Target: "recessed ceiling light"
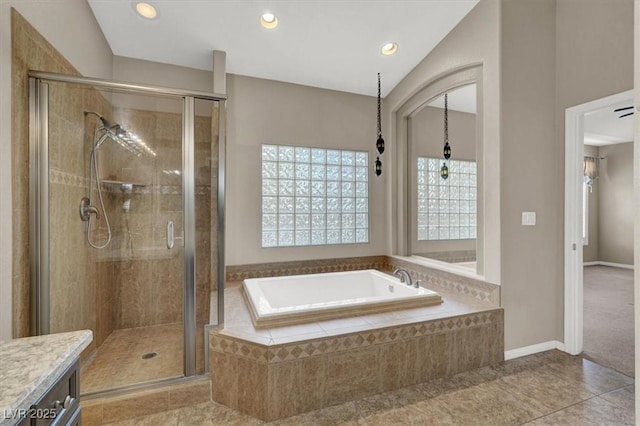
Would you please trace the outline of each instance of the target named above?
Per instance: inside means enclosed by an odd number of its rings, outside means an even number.
[[[389,42],[385,44],[384,44],[381,49],[381,53],[384,55],[391,55],[395,53],[397,51],[398,47],[397,43],[393,42]]]
[[[135,9],[138,14],[143,17],[147,19],[155,19],[158,15],[157,9],[152,5],[148,3],[144,2],[137,2],[135,5]]]
[[[275,14],[268,12],[267,13],[263,13],[260,18],[260,23],[264,28],[271,29],[275,28],[278,24],[278,20]]]

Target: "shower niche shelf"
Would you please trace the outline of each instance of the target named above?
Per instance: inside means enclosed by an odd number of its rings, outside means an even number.
[[[133,187],[146,187],[150,184],[135,182],[123,181],[119,180],[107,179],[101,179],[101,183],[118,187],[122,189],[123,189],[130,185]]]

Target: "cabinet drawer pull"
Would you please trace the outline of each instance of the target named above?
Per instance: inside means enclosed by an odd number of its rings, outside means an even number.
[[[67,395],[63,401],[57,400],[53,403],[53,409],[54,407],[56,411],[59,411],[63,409],[68,409],[71,405],[74,399],[69,395]]]

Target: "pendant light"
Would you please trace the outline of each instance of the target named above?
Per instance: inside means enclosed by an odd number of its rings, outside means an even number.
[[[376,147],[379,154],[382,154],[384,151],[384,140],[382,136],[381,121],[381,80],[380,73],[378,73],[378,86],[377,109],[377,136]],[[382,164],[378,155],[375,164],[375,172],[376,176],[380,176],[382,172]]]
[[[444,142],[443,155],[445,160],[443,163],[441,170],[441,176],[445,181],[448,177],[448,168],[446,165],[446,160],[449,160],[451,156],[451,148],[449,144],[448,131],[448,95],[446,92],[444,95]]]
[[[375,172],[376,176],[380,176],[382,172],[382,164],[380,160],[379,156],[378,156],[375,162]]]

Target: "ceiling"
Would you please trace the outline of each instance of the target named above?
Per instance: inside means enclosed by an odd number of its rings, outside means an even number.
[[[633,115],[621,118],[618,118],[623,114],[634,111],[633,109],[620,112],[613,112],[618,108],[632,106],[634,101],[630,98],[629,101],[624,102],[586,114],[584,118],[584,144],[594,146],[602,146],[634,141]]]
[[[159,15],[155,20],[146,20],[135,13],[133,0],[87,0],[114,54],[206,70],[212,70],[212,50],[221,50],[227,53],[227,72],[373,96],[377,95],[377,72],[382,75],[382,97],[386,96],[458,23],[477,4],[478,0],[343,0],[339,1],[319,0],[162,0],[148,1],[158,9]],[[266,11],[275,13],[279,22],[277,28],[268,31],[259,25],[259,16]],[[388,41],[395,41],[399,46],[395,55],[383,56],[379,49]]]

